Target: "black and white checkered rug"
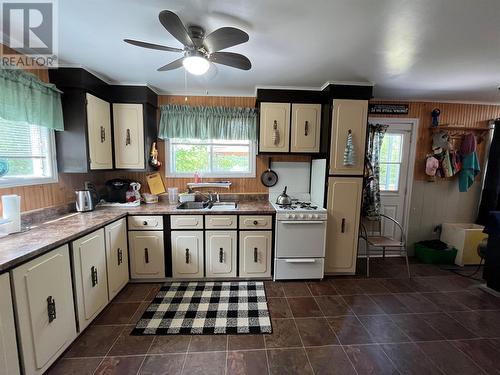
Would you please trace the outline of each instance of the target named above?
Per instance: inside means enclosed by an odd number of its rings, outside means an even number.
[[[175,282],[164,284],[131,333],[137,335],[205,334],[250,334],[271,333],[272,330],[263,282],[245,281],[247,282]]]

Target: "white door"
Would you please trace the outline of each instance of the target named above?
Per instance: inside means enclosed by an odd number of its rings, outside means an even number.
[[[143,104],[120,104],[113,104],[113,121],[115,153],[115,167],[122,169],[145,169],[144,139],[144,131],[143,108]]]
[[[16,268],[12,271],[13,291],[16,308],[18,337],[20,342],[24,372],[26,375],[41,374],[51,365],[76,337],[76,325],[68,246],[65,245]]]
[[[156,279],[165,277],[164,250],[164,246],[163,231],[131,231],[129,234],[130,256],[131,268],[131,279]]]
[[[237,238],[237,231],[206,231],[207,257],[207,277],[236,277],[236,260]]]
[[[109,300],[113,299],[123,287],[127,284],[129,279],[128,262],[127,231],[125,217],[105,227],[106,243],[106,253],[108,281],[108,290]]]
[[[203,260],[204,254],[203,231],[172,231],[171,234],[172,256],[172,269],[174,278],[182,278],[203,277]]]
[[[312,153],[319,152],[320,144],[321,104],[292,104],[291,127],[291,152],[305,152]]]
[[[380,176],[379,180],[381,200],[381,213],[393,218],[399,222],[405,229],[406,225],[407,207],[409,203],[409,194],[408,185],[413,177],[409,167],[409,162],[411,150],[412,132],[412,126],[416,125],[411,121],[400,120],[400,121],[378,119],[374,120],[370,119],[370,123],[386,124],[389,126],[384,136],[379,158],[380,166]],[[382,220],[383,225],[382,230],[384,235],[396,238],[400,238],[400,233],[396,226],[391,222],[387,220]]]
[[[13,308],[9,273],[0,274],[0,294],[4,300],[0,305],[0,374],[9,374],[16,375],[20,373],[16,340],[16,333],[13,313],[14,309]]]
[[[271,273],[271,245],[272,231],[240,231],[240,242],[239,246],[240,250],[240,269],[239,276],[244,277],[270,277]]]
[[[103,100],[87,93],[86,95],[87,105],[88,146],[89,146],[90,169],[94,170],[103,169],[112,169],[113,167],[112,157],[111,124],[110,104]]]
[[[75,285],[80,332],[87,326],[108,303],[108,296],[106,262],[106,258],[104,229],[100,229],[72,242]]]
[[[289,152],[290,117],[290,103],[261,103],[260,110],[260,125],[259,148],[260,152]]]

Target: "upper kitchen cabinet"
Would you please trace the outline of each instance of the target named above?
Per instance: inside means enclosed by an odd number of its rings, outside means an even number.
[[[118,104],[113,104],[114,141],[115,153],[115,167],[118,169],[145,169],[144,146],[143,104],[126,104],[120,103]]]
[[[290,117],[290,103],[261,103],[260,110],[260,124],[259,147],[259,152],[276,152],[280,153],[289,152]]]
[[[366,140],[368,101],[360,100],[336,99],[333,101],[332,120],[331,142],[330,153],[330,166],[329,171],[330,175],[363,175],[364,169],[365,139]],[[354,154],[354,159],[346,163],[345,156],[346,145],[349,133],[351,134]]]
[[[146,171],[152,170],[148,163],[150,147],[157,137],[157,118],[156,114],[157,96],[152,90],[145,86],[127,86],[109,85],[82,68],[61,68],[49,71],[50,81],[63,91],[62,100],[65,130],[56,134],[56,140],[59,171],[69,173],[85,173],[93,170],[128,169]]]
[[[300,153],[318,153],[320,149],[321,104],[292,104],[291,127],[291,144],[290,151]]]

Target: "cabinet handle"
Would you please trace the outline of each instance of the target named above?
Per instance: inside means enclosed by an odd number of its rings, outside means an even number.
[[[91,269],[91,275],[92,283],[92,287],[96,287],[94,286],[98,285],[98,279],[97,268],[94,266],[92,266]]]
[[[219,251],[219,262],[222,263],[223,263],[224,259],[224,252],[222,246]]]
[[[122,261],[123,263],[123,258],[122,249],[120,248],[119,247],[117,251],[118,255],[118,266],[121,265]]]
[[[274,120],[273,125],[273,132],[272,137],[273,143],[274,145],[278,145],[280,142],[280,134],[279,132],[277,120]]]
[[[102,126],[100,126],[100,137],[101,143],[104,143],[106,139],[105,128]]]
[[[189,264],[190,258],[189,248],[186,248],[185,253],[185,260],[186,264]]]
[[[304,127],[304,135],[307,136],[308,136],[309,132],[309,123],[306,119]]]
[[[346,219],[344,218],[342,218],[341,225],[341,233],[345,233],[345,225]]]
[[[125,145],[129,145],[131,144],[131,140],[130,129],[126,129],[126,140]]]
[[[50,323],[56,319],[56,307],[55,300],[52,296],[48,296],[47,299],[47,310],[49,323]]]
[[[148,248],[146,248],[144,249],[144,253],[145,263],[148,264],[149,262],[149,255]]]
[[[257,263],[258,261],[258,249],[256,246],[254,249],[254,263]]]
[[[254,225],[258,225],[258,221],[256,220],[254,220],[253,223]]]
[[[143,225],[146,226],[148,225],[148,222],[147,221],[143,221]]]

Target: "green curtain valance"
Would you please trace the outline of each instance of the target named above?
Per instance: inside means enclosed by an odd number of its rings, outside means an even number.
[[[64,130],[61,100],[61,92],[52,84],[45,83],[41,81],[34,75],[17,68],[12,68],[6,69],[0,65],[0,118],[20,125],[25,124],[36,125],[58,130]]]
[[[256,112],[254,108],[212,107],[193,107],[182,105],[163,105],[161,108],[161,114],[159,132],[159,137],[164,139],[181,138],[186,138],[206,140],[208,139],[227,140],[256,140]]]

